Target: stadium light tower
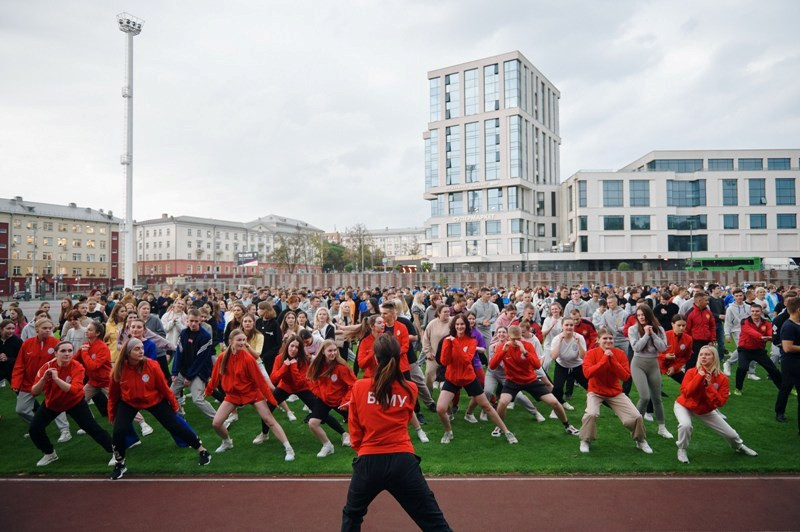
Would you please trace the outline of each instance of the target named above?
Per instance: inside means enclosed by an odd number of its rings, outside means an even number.
[[[122,96],[126,101],[125,121],[126,125],[126,147],[125,152],[121,157],[121,163],[126,169],[126,177],[124,193],[125,207],[125,213],[124,228],[122,233],[125,240],[124,257],[124,286],[131,289],[134,285],[133,280],[134,239],[132,206],[133,192],[132,188],[133,160],[133,37],[141,32],[143,20],[126,13],[119,13],[117,17],[119,29],[126,34],[126,75],[125,84],[122,89]]]

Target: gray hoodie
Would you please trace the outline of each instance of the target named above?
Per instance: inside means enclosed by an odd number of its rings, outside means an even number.
[[[668,346],[665,333],[660,326],[653,326],[653,335],[645,334],[640,337],[638,325],[633,325],[628,330],[628,338],[632,347],[634,352],[634,356],[649,358],[656,358],[660,352],[665,351]]]

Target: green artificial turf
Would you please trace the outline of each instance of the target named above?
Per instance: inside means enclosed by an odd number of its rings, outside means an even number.
[[[539,424],[521,408],[510,410],[505,419],[520,441],[518,445],[509,445],[504,438],[491,438],[492,423],[469,424],[462,418],[468,400],[462,392],[461,409],[453,424],[455,439],[448,445],[439,444],[443,429],[435,413],[424,411],[429,423],[425,427],[432,443],[420,444],[412,430],[412,439],[424,472],[431,475],[516,474],[574,475],[579,474],[646,474],[800,472],[800,461],[795,459],[800,449],[796,420],[796,398],[791,396],[788,410],[789,424],[776,423],[773,409],[777,390],[759,367],[760,382],[746,381],[743,397],[733,396],[722,410],[748,446],[758,451],[760,456],[751,458],[733,452],[722,439],[697,421],[689,453],[691,465],[677,463],[675,440],[667,440],[657,435],[655,423],[646,422],[649,443],[654,450],[654,455],[647,455],[636,449],[629,435],[609,409],[602,408],[598,426],[598,440],[593,443],[591,453],[580,454],[578,437],[565,434],[560,422],[551,419]],[[324,459],[315,458],[320,446],[303,422],[302,402],[289,403],[299,419],[291,424],[280,410],[275,415],[286,431],[297,455],[295,462],[285,463],[283,449],[273,437],[263,445],[255,446],[251,442],[261,428],[255,411],[249,407],[240,411],[240,420],[230,428],[235,448],[223,454],[214,454],[210,466],[200,468],[194,450],[176,447],[168,433],[148,414],[144,414],[156,433],[141,440],[143,444],[129,451],[127,464],[131,474],[187,475],[227,474],[270,475],[307,475],[350,474],[354,451],[343,447],[337,434],[328,430],[337,452]],[[34,465],[41,455],[29,439],[23,438],[26,426],[14,411],[14,393],[7,387],[0,389],[0,475],[92,475],[109,473],[108,455],[86,435],[75,435],[78,427],[72,421],[73,439],[65,444],[54,444],[60,460],[41,469]],[[187,400],[187,419],[212,452],[220,443],[208,420]],[[669,397],[664,399],[668,428],[677,438],[677,425],[672,409],[679,385],[670,379],[664,379],[664,388]],[[577,386],[569,419],[578,428],[585,404],[585,391]],[[59,435],[53,423],[47,430],[54,443]],[[542,404],[542,412],[546,417],[551,411]],[[109,428],[107,421],[101,420],[102,426]],[[636,400],[635,387],[631,399]]]

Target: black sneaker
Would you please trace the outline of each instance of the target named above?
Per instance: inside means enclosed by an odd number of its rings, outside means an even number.
[[[114,467],[111,477],[112,480],[118,480],[122,478],[127,470],[124,462],[117,462]]]
[[[209,464],[211,460],[211,456],[209,452],[206,450],[204,450],[199,453],[199,465],[201,466],[205,466]]]
[[[786,423],[787,421],[787,419],[785,415],[783,414],[777,414],[776,417],[776,421],[782,423]]]
[[[427,405],[428,409],[432,412],[436,412],[437,408],[436,407],[436,403],[431,403]]]
[[[421,412],[419,413],[417,413],[416,416],[421,426],[422,425],[426,425],[427,423],[427,421]]]

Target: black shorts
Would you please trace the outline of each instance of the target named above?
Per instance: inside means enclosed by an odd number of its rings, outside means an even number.
[[[504,385],[501,394],[510,394],[513,401],[519,392],[524,391],[528,392],[535,400],[539,401],[541,397],[551,393],[546,385],[540,379],[527,384],[518,384],[507,379]]]
[[[475,380],[464,386],[458,386],[446,380],[443,382],[441,389],[456,394],[462,387],[467,392],[468,396],[473,397],[481,395],[484,393],[483,387],[481,385],[479,381],[476,376]]]
[[[341,410],[337,407],[327,405],[323,400],[318,397],[316,397],[309,416],[309,419],[313,419],[326,420],[331,410],[335,410],[346,420],[348,416],[347,411]]]

